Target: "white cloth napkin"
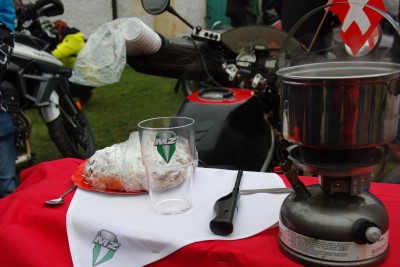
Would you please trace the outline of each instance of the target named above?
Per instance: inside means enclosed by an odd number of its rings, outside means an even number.
[[[206,168],[197,168],[194,176],[193,187],[193,206],[189,211],[176,215],[157,215],[150,208],[149,198],[148,194],[136,195],[113,195],[78,189],[69,207],[67,214],[67,230],[70,249],[74,266],[94,266],[97,262],[101,267],[116,266],[142,266],[156,261],[172,253],[182,247],[198,241],[223,239],[228,240],[239,239],[251,236],[277,224],[281,205],[287,194],[268,194],[262,193],[250,195],[243,195],[239,197],[237,214],[234,222],[234,230],[232,234],[226,237],[214,235],[209,228],[209,221],[214,218],[213,207],[216,200],[232,191],[238,171]],[[245,171],[241,181],[240,189],[246,189],[280,187],[285,187],[284,183],[276,174]]]

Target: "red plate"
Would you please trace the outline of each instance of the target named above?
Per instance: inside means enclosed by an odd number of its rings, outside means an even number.
[[[72,180],[79,188],[87,190],[105,193],[114,194],[126,194],[131,195],[148,193],[146,192],[148,191],[144,190],[127,192],[125,191],[119,191],[111,190],[96,188],[87,183],[83,175],[85,164],[86,166],[87,160],[86,160],[80,164],[77,168],[72,175]]]

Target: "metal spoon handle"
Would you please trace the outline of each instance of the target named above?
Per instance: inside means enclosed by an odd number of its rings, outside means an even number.
[[[75,183],[74,185],[73,185],[64,192],[64,193],[59,197],[62,198],[69,193],[74,190],[77,186]]]

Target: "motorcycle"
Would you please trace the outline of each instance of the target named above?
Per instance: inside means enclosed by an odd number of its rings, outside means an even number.
[[[58,33],[53,23],[49,21],[48,17],[51,17],[63,14],[64,10],[64,6],[60,0],[39,0],[34,3],[23,4],[21,0],[15,0],[18,4],[16,8],[17,22],[15,32],[15,39],[18,43],[27,45],[27,46],[50,53],[54,50],[59,43]],[[93,87],[89,86],[84,86],[73,83],[68,80],[69,90],[72,95],[80,100],[82,104],[86,104],[91,97],[92,93]]]
[[[271,171],[278,161],[275,155],[277,145],[284,142],[280,135],[279,98],[277,84],[276,65],[279,54],[280,46],[287,36],[284,32],[265,26],[247,26],[220,32],[205,30],[199,26],[195,27],[182,18],[169,4],[169,0],[142,1],[142,5],[147,12],[154,15],[167,11],[177,16],[192,29],[191,38],[159,36],[162,40],[162,46],[155,54],[134,56],[127,55],[127,62],[136,71],[152,75],[179,79],[177,87],[182,86],[187,95],[178,112],[177,116],[192,117],[196,122],[195,127],[196,144],[199,156],[199,165],[207,167],[230,169],[240,169],[254,171]],[[302,46],[294,39],[287,43],[291,50],[300,50]]]
[[[8,106],[8,110],[16,130],[15,134],[17,153],[16,166],[20,168],[30,164],[33,160],[30,144],[30,135],[32,124],[25,111],[34,109],[38,110],[41,117],[48,129],[49,136],[64,157],[88,158],[94,153],[95,149],[94,137],[89,123],[82,109],[82,105],[71,96],[69,89],[68,79],[71,75],[71,70],[63,66],[61,62],[44,49],[47,45],[46,41],[37,37],[16,33],[15,45],[9,68],[4,75],[0,86]],[[63,8],[61,2],[54,0],[41,0],[32,5],[32,10],[39,16],[53,16],[62,14]]]

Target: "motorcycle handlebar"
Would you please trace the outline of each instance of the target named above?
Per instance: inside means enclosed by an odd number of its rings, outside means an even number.
[[[135,70],[142,73],[165,77],[192,80],[206,80],[208,77],[208,73],[212,73],[213,76],[223,72],[222,67],[222,63],[218,58],[213,57],[211,53],[204,53],[201,51],[212,51],[206,42],[199,42],[190,38],[174,37],[166,37],[159,34],[162,41],[161,48],[155,53],[151,55],[142,55],[133,57],[128,55],[127,58],[127,63]]]
[[[30,3],[23,5],[21,3],[20,8],[16,9],[16,13],[18,20],[18,22],[21,26],[25,21],[34,20],[43,16],[50,17],[64,14],[64,6],[60,0],[39,0],[34,3]]]
[[[38,13],[38,16],[45,16],[49,17],[53,16],[62,15],[64,12],[64,7],[61,1],[59,0],[39,0],[35,2],[33,6],[34,10]]]

